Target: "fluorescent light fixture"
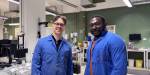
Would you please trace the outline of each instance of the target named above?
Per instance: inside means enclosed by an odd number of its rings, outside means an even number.
[[[51,12],[46,11],[45,13],[48,15],[51,15],[56,16],[56,14]]]
[[[18,23],[11,23],[7,25],[11,26],[16,26],[21,24]]]
[[[123,0],[125,4],[129,7],[132,7],[132,5],[130,1],[131,0]]]
[[[0,19],[4,19],[5,20],[9,18],[2,16],[1,16],[0,15]]]
[[[20,2],[13,0],[8,0],[8,1],[16,4],[20,4]]]

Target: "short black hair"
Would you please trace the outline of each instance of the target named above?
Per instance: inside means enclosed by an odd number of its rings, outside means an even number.
[[[103,25],[106,26],[107,24],[105,18],[101,16],[94,16],[90,19],[97,18],[99,20],[101,20]]]
[[[100,21],[101,19],[103,26],[103,30],[107,30],[106,27],[107,24],[105,18],[101,16],[94,16],[90,19],[93,20],[91,19],[95,18]]]
[[[56,15],[52,21],[53,23],[60,18],[64,21],[64,25],[65,23],[66,25],[67,21],[66,17],[61,15],[57,15],[57,17]]]

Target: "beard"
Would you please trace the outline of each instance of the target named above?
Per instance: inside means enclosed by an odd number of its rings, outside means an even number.
[[[91,34],[95,37],[97,37],[97,38],[101,36],[104,31],[107,31],[105,26],[103,27],[98,28],[90,29]]]
[[[93,35],[95,36],[93,37],[99,37],[101,35],[102,31],[101,29],[92,29],[90,30],[92,34]]]

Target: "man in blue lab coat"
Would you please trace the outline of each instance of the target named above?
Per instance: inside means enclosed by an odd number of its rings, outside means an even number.
[[[39,39],[35,48],[32,60],[32,75],[73,75],[73,71],[71,70],[73,70],[72,61],[72,54],[71,47],[68,43],[62,36],[62,32],[64,31],[66,23],[66,18],[63,16],[56,16],[53,21],[53,33],[50,35],[46,37]]]
[[[90,20],[90,24],[89,25],[91,33],[94,35],[94,39],[91,42],[88,48],[87,55],[87,62],[85,71],[85,75],[126,75],[127,73],[127,55],[126,46],[124,42],[120,36],[111,32],[109,32],[106,30],[106,26],[105,19],[103,17],[99,16],[95,16]]]

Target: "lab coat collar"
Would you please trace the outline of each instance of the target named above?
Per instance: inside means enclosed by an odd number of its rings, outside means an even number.
[[[96,41],[96,43],[103,39],[107,33],[109,31],[104,30],[106,31],[103,31],[101,35]]]

